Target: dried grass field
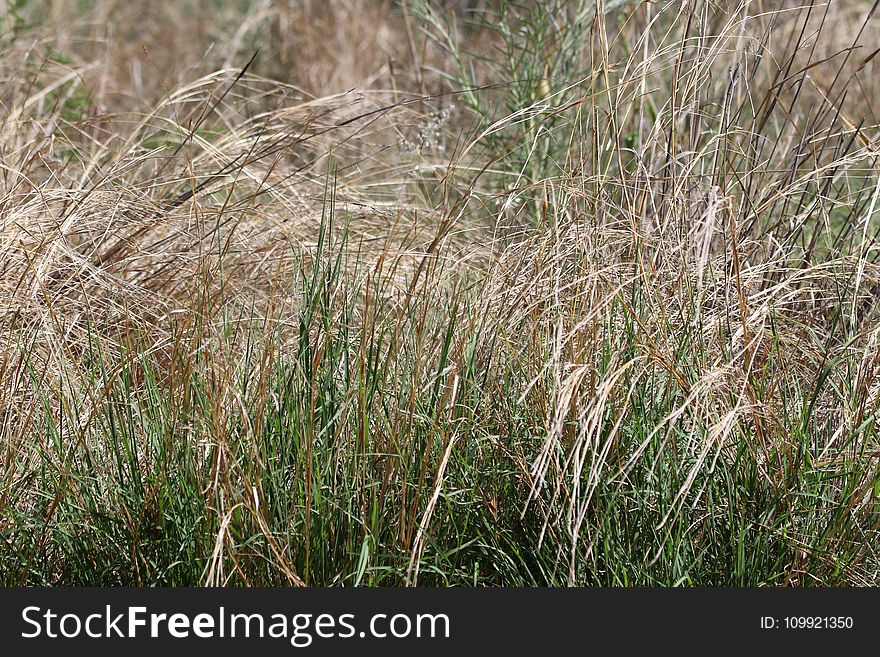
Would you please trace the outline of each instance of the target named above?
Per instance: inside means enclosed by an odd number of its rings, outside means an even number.
[[[0,13],[0,585],[630,586],[635,585],[809,586],[880,585],[880,56],[880,13],[874,0],[548,0],[178,0],[4,0]]]

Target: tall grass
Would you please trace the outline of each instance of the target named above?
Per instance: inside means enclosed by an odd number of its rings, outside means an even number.
[[[67,5],[48,1],[11,7],[3,24],[0,260],[0,580],[3,584],[182,585],[877,585],[880,572],[880,448],[876,417],[880,397],[877,127],[873,3],[663,2],[460,3],[457,9],[411,0],[375,16],[364,2],[255,3],[212,13],[199,3],[181,3],[168,21],[193,28],[191,38],[150,57],[163,33],[161,12],[139,60],[128,37],[96,24],[144,28],[110,0]],[[313,48],[355,28],[393,51],[386,58]],[[318,88],[331,59],[350,63],[333,80],[360,75],[354,90]],[[294,15],[308,17],[305,47],[286,30]]]

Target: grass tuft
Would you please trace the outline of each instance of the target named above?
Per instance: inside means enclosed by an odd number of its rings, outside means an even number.
[[[877,585],[880,581],[880,377],[878,103],[875,3],[706,2],[339,2],[174,4],[145,17],[113,0],[70,2],[12,3],[2,21],[0,70],[0,583],[5,585],[660,586]]]

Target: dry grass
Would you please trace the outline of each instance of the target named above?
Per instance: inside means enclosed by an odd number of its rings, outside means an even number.
[[[152,10],[114,1],[6,3],[0,59],[0,247],[0,580],[7,583],[173,584],[711,584],[742,585],[877,584],[880,450],[876,418],[880,398],[877,133],[873,3],[608,3],[595,21],[595,4],[323,2],[177,3]]]

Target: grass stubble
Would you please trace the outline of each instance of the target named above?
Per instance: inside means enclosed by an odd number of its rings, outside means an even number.
[[[241,3],[176,3],[139,19],[129,4],[102,0],[77,5],[48,1],[6,4],[0,60],[0,243],[0,582],[6,585],[873,585],[878,584],[880,511],[878,233],[876,2],[653,2],[463,3],[456,8],[421,2]]]

